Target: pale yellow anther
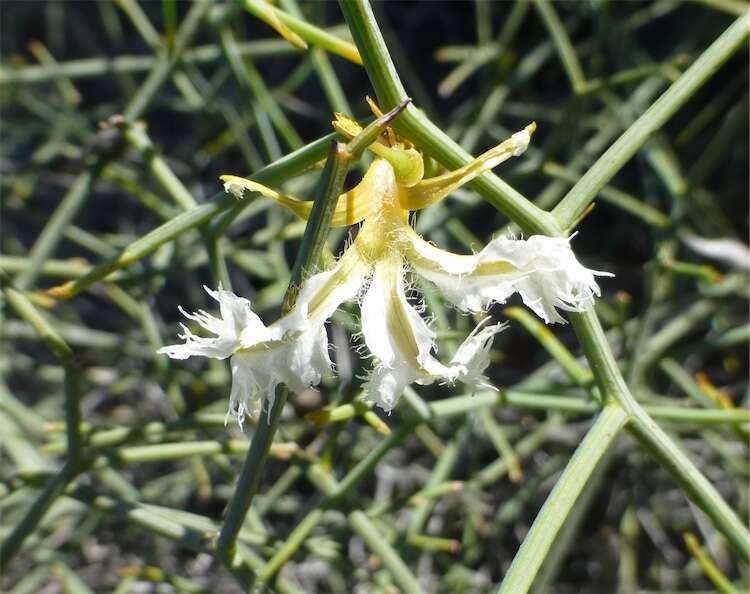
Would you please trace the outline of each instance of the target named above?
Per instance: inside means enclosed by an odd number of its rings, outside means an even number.
[[[334,129],[345,136],[350,140],[362,132],[363,129],[356,120],[342,113],[337,112],[334,114],[335,118],[331,123]]]

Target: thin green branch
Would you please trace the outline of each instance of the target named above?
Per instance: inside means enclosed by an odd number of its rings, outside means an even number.
[[[551,36],[556,47],[574,93],[578,94],[586,87],[586,79],[572,43],[563,24],[560,19],[552,4],[549,0],[534,0],[534,5]]]
[[[282,307],[286,313],[294,306],[298,290],[309,267],[317,265],[322,255],[337,199],[342,192],[347,173],[351,165],[359,156],[364,146],[371,141],[397,116],[402,112],[406,101],[368,126],[346,145],[338,141],[331,142],[325,168],[319,181],[312,210],[292,272]],[[235,543],[237,535],[259,486],[263,468],[288,395],[287,387],[281,387],[269,408],[267,422],[258,424],[227,512],[227,516],[216,545],[217,555],[230,570],[235,567]],[[342,493],[350,488],[345,480],[341,487]],[[358,481],[361,474],[353,473],[352,481]],[[362,467],[367,468],[370,463],[366,457]]]
[[[34,283],[44,262],[52,253],[62,237],[64,230],[76,215],[89,195],[94,181],[107,161],[113,157],[112,151],[104,151],[102,155],[95,156],[92,164],[76,178],[65,197],[53,214],[29,252],[29,267],[17,276],[14,281],[19,288],[26,289]],[[210,0],[201,0],[192,6],[180,28],[174,51],[168,56],[164,56],[155,63],[152,70],[125,108],[123,114],[126,120],[134,121],[142,115],[158,91],[168,78],[178,63],[182,54],[197,32],[198,27],[210,5]]]
[[[639,117],[597,161],[571,189],[552,212],[562,228],[568,228],[585,210],[595,198],[597,194],[649,138],[656,131],[683,105],[691,98],[694,94],[742,45],[750,32],[750,11],[741,16],[706,50],[680,78],[673,84]]]
[[[376,22],[369,3],[365,0],[341,0],[340,5],[362,57],[369,77],[378,97],[381,108],[390,109],[409,97],[402,84]],[[552,216],[535,206],[509,185],[493,174],[487,173],[474,180],[471,184],[490,202],[529,233],[561,234]],[[426,151],[449,169],[456,169],[467,164],[472,157],[466,152],[416,107],[409,105],[404,113],[394,124],[394,128]]]
[[[302,19],[285,12],[262,0],[243,0],[243,5],[246,10],[278,30],[279,28],[277,21],[304,40],[323,49],[336,54],[356,64],[363,64],[356,47],[350,42],[339,38],[329,32],[307,22]]]
[[[503,310],[504,315],[519,322],[543,347],[561,366],[572,380],[578,385],[584,387],[591,385],[593,378],[592,374],[578,363],[573,355],[556,337],[548,327],[540,322],[525,309],[520,307],[511,307]]]
[[[526,232],[558,235],[562,232],[554,218],[565,228],[577,219],[598,191],[652,133],[688,99],[703,82],[725,62],[747,37],[750,12],[733,24],[663,96],[620,137],[568,194],[555,218],[536,207],[494,176],[485,174],[473,186],[489,201],[506,214]],[[604,400],[618,403],[633,420],[633,431],[656,456],[745,557],[750,556],[750,533],[712,485],[633,398],[618,368],[596,314],[590,309],[582,313],[570,314],[570,319]],[[393,64],[367,0],[342,0],[340,4],[363,59],[368,74],[383,106],[390,107],[407,96]],[[445,134],[417,109],[410,106],[396,124],[397,129],[449,168],[464,165],[468,157]]]
[[[713,521],[716,526],[729,540],[744,559],[750,560],[750,532],[714,486],[697,468],[684,452],[635,400],[628,390],[610,350],[598,347],[607,343],[599,321],[592,310],[571,315],[571,322],[578,336],[602,392],[621,404],[631,417],[629,429],[636,437],[674,477],[685,491]]]
[[[88,58],[72,60],[51,65],[32,65],[0,68],[0,87],[16,84],[39,84],[50,80],[88,78],[116,74],[131,74],[148,71],[154,67],[155,59],[152,55],[121,55],[113,58]],[[264,58],[281,56],[293,53],[295,49],[282,40],[270,39],[238,43],[239,55],[255,58]],[[220,47],[216,45],[202,45],[185,51],[182,61],[189,64],[210,64],[220,59],[222,55]]]
[[[81,470],[83,455],[82,451],[80,399],[80,385],[81,373],[72,351],[56,330],[36,309],[24,293],[6,284],[3,288],[3,294],[12,308],[35,328],[42,339],[61,361],[65,375],[64,387],[67,446],[67,458],[60,472],[50,479],[21,520],[0,545],[0,569],[5,568],[22,546],[24,541],[37,526],[54,501],[61,495],[67,486]]]
[[[222,221],[217,215],[225,211],[232,211],[228,214],[235,216],[251,202],[247,200],[239,201],[233,196],[222,191],[214,195],[210,199],[171,219],[133,242],[119,253],[115,258],[94,268],[82,277],[49,290],[50,295],[59,299],[70,299],[93,284],[107,278],[111,273],[128,266],[152,253],[161,246],[188,231],[201,226],[216,217],[216,226],[210,229],[211,235],[218,235]],[[334,135],[332,134],[315,141],[254,173],[252,179],[259,182],[273,184],[293,175],[311,166],[323,157]]]

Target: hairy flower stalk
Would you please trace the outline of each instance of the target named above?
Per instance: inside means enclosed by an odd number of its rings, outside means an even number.
[[[597,274],[578,263],[566,239],[534,236],[524,240],[497,237],[475,255],[459,255],[442,250],[420,237],[409,224],[409,213],[438,202],[459,187],[506,160],[525,152],[535,127],[533,123],[461,169],[424,180],[422,155],[390,131],[368,148],[377,156],[359,184],[338,198],[331,225],[338,227],[362,223],[358,233],[333,268],[304,280],[293,311],[266,327],[251,310],[250,302],[227,291],[206,291],[220,303],[221,320],[202,312],[185,315],[217,336],[210,338],[196,337],[185,327],[184,343],[160,349],[174,359],[194,355],[231,359],[233,381],[230,408],[241,423],[245,415],[265,400],[272,401],[277,383],[284,383],[295,392],[317,384],[331,368],[325,322],[342,302],[360,297],[362,337],[375,362],[364,385],[366,398],[388,411],[394,407],[407,384],[461,381],[473,386],[486,385],[485,373],[493,336],[504,328],[502,324],[479,324],[446,364],[435,358],[435,333],[407,297],[405,276],[413,272],[434,284],[448,301],[464,312],[484,312],[492,302],[503,302],[518,292],[526,305],[548,323],[565,322],[557,310],[580,311],[600,292],[593,275]],[[313,204],[284,195],[248,179],[229,175],[221,176],[226,190],[241,198],[246,190],[272,198],[302,218],[308,218]],[[362,130],[354,120],[338,113],[333,127],[352,138]]]

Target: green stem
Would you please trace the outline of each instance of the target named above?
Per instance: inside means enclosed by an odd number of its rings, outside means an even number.
[[[211,5],[211,0],[199,0],[190,9],[181,25],[175,41],[174,48],[168,53],[164,53],[156,63],[154,68],[142,84],[139,90],[126,107],[122,114],[126,120],[134,121],[141,117],[163,84],[170,76],[180,61],[184,52],[197,32],[199,26]]]
[[[573,92],[577,94],[586,86],[586,80],[580,63],[574,49],[571,41],[560,18],[549,0],[534,0],[534,5],[538,12],[551,36],[559,54],[564,68],[569,79]]]
[[[158,183],[177,204],[185,211],[192,209],[198,204],[192,195],[162,156],[158,154],[151,140],[143,126],[139,124],[125,121],[118,124],[126,141],[140,152],[147,164],[149,171]],[[227,290],[231,290],[231,282],[224,258],[221,243],[221,238],[208,233],[206,229],[200,229],[205,244],[215,284],[220,285]]]
[[[697,537],[691,533],[685,533],[683,537],[688,550],[706,575],[714,584],[721,594],[739,594],[730,581],[713,561],[708,553],[703,550]]]
[[[65,229],[80,209],[90,192],[94,180],[98,173],[97,169],[82,172],[70,187],[29,251],[27,265],[14,278],[14,284],[22,289],[30,287],[38,276],[46,260],[53,252]]]
[[[714,486],[701,472],[669,435],[641,408],[637,406],[629,429],[644,447],[649,450],[665,469],[673,475],[687,495],[710,517],[714,524],[728,539],[745,562],[750,562],[750,532],[732,508],[728,505]]]
[[[362,57],[369,77],[378,97],[381,109],[388,110],[409,98],[401,82],[367,0],[341,0],[340,5]],[[485,198],[507,216],[516,222],[528,233],[542,233],[560,236],[560,230],[551,215],[535,206],[509,185],[491,173],[486,173],[471,183]],[[423,113],[410,104],[394,124],[394,128],[426,151],[449,169],[456,169],[469,163],[472,157],[465,151]]]
[[[519,322],[543,347],[562,367],[573,382],[582,387],[589,386],[593,380],[591,372],[583,368],[572,354],[556,337],[548,327],[533,316],[526,309],[519,307],[510,307],[503,310],[504,315]]]
[[[628,415],[618,404],[611,404],[604,408],[594,424],[574,454],[536,518],[503,580],[497,594],[525,594],[529,590],[540,567],[548,551],[599,461],[613,443],[619,432],[626,424]]]
[[[262,471],[286,401],[287,393],[286,388],[280,388],[278,392],[274,403],[269,410],[267,422],[260,421],[253,436],[247,456],[244,463],[231,500],[228,507],[226,517],[221,529],[216,545],[217,555],[230,571],[236,571],[241,564],[241,560],[236,558],[236,541],[253,498],[257,491],[262,477]]]
[[[411,594],[421,594],[423,591],[415,577],[404,562],[363,511],[354,511],[349,516],[349,523],[363,539],[370,549],[377,554],[392,574],[401,591]]]
[[[259,421],[233,495],[228,507],[226,519],[222,527],[216,546],[218,556],[230,571],[236,568],[235,555],[236,538],[259,486],[266,459],[288,396],[288,389],[284,386],[278,390],[269,410],[267,422]],[[337,141],[332,141],[327,162],[319,183],[312,211],[292,273],[283,306],[286,312],[293,307],[304,270],[319,261],[338,196],[343,192],[343,186],[350,163],[350,156],[345,146]]]
[[[284,545],[271,557],[259,576],[259,582],[269,582],[287,561],[295,554],[306,538],[323,519],[323,512],[327,509],[336,508],[341,499],[350,493],[359,482],[370,474],[379,461],[389,452],[412,434],[414,427],[410,425],[404,425],[397,432],[392,434],[375,448],[348,473],[341,482],[337,482],[318,466],[309,470],[308,474],[313,477],[313,481],[326,497],[314,509],[309,512],[286,539]]]
[[[82,464],[82,451],[80,397],[80,384],[81,372],[70,348],[49,323],[36,309],[22,292],[10,286],[5,286],[3,292],[8,302],[19,315],[35,327],[43,340],[62,362],[65,374],[64,390],[65,394],[65,411],[67,446],[67,457],[65,463],[59,473],[51,478],[38,497],[34,501],[23,518],[13,529],[6,539],[0,546],[0,568],[6,568],[10,561],[20,549],[25,539],[36,527],[51,505],[80,471]]]
[[[297,34],[305,41],[324,49],[329,52],[334,53],[356,64],[361,64],[362,62],[356,47],[348,41],[339,38],[327,31],[317,27],[299,18],[281,10],[262,0],[243,0],[243,6],[246,10],[265,22],[270,23],[269,12],[273,12],[278,19],[291,31]]]
[[[609,180],[613,177],[648,139],[655,132],[683,105],[692,97],[695,93],[742,45],[748,35],[750,27],[750,11],[741,16],[694,62],[692,66],[653,103],[640,118],[623,133],[571,189],[552,212],[563,229],[569,227],[583,212]]]
[[[129,74],[147,71],[153,68],[155,58],[151,55],[123,55],[111,58],[90,58],[71,60],[53,65],[31,65],[18,68],[0,68],[0,87],[16,84],[36,84],[63,78],[77,79],[116,74]],[[292,53],[297,51],[284,41],[276,39],[267,39],[240,43],[239,50],[241,55],[256,58],[267,58]],[[216,45],[205,45],[192,48],[185,52],[182,61],[189,64],[209,64],[221,59],[221,49]]]
[[[302,239],[300,250],[293,266],[288,290],[284,300],[283,309],[288,312],[293,306],[296,299],[296,293],[302,282],[308,269],[317,266],[320,261],[338,198],[342,191],[351,160],[345,145],[338,141],[331,141],[326,166],[322,174],[319,190],[312,208],[309,221]]]
[[[240,211],[248,205],[249,201],[238,201],[234,196],[221,192],[213,196],[209,200],[178,215],[133,242],[111,260],[97,266],[80,278],[50,289],[50,295],[60,299],[70,299],[93,284],[102,280],[115,271],[128,266],[152,253],[162,245],[174,239],[187,231],[201,226],[213,218],[217,219],[208,232],[212,235],[219,235]],[[272,184],[308,167],[323,157],[333,135],[328,135],[288,155],[254,174],[251,178],[262,183]],[[226,219],[216,216],[227,210]]]
[[[15,279],[16,285],[23,290],[34,283],[45,260],[51,255],[61,238],[63,233],[88,198],[91,189],[103,166],[111,155],[104,154],[95,158],[93,164],[76,178],[70,189],[30,250],[30,266]],[[189,11],[180,29],[177,42],[173,53],[156,62],[151,72],[124,110],[123,114],[126,120],[134,121],[143,115],[145,110],[178,63],[181,55],[197,31],[198,26],[211,3],[207,0],[200,0]]]
[[[609,203],[653,226],[664,229],[670,225],[670,218],[664,213],[632,195],[612,186],[603,186],[599,193],[601,200]],[[555,162],[546,162],[542,167],[542,172],[556,180],[560,180],[574,184],[579,180],[579,174]]]
[[[602,393],[611,397],[622,406],[631,417],[630,430],[635,436],[675,478],[688,495],[712,520],[717,528],[726,536],[745,560],[750,560],[750,532],[712,484],[696,467],[684,452],[634,399],[624,381],[613,356],[606,344],[604,332],[598,319],[591,309],[581,313],[570,315],[571,321],[589,361]]]

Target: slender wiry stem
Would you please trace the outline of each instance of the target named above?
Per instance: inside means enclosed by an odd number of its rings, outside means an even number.
[[[90,167],[79,175],[30,250],[30,265],[14,279],[15,284],[23,290],[34,283],[45,260],[51,255],[61,238],[65,227],[71,222],[88,198],[92,185],[106,162],[113,156],[110,151],[95,156]],[[192,40],[197,31],[199,25],[210,5],[210,0],[199,0],[188,13],[181,27],[173,53],[164,55],[155,64],[149,75],[124,109],[123,114],[126,120],[133,121],[141,117],[156,94],[178,64],[182,53]]]
[[[24,293],[8,285],[3,288],[3,295],[19,316],[26,320],[35,328],[42,339],[61,361],[65,374],[65,422],[67,441],[67,458],[59,473],[50,479],[40,494],[33,502],[23,518],[14,528],[0,546],[0,569],[5,568],[20,549],[24,541],[36,527],[51,505],[80,471],[83,461],[82,441],[80,427],[81,423],[80,400],[80,369],[72,351],[53,326],[37,310]]]
[[[325,168],[318,183],[316,195],[308,224],[293,269],[282,307],[286,313],[293,308],[299,288],[308,269],[318,263],[322,255],[336,204],[339,196],[343,191],[344,183],[351,164],[360,156],[365,147],[371,143],[393,119],[401,113],[410,100],[406,100],[367,126],[346,145],[336,140],[331,142]],[[234,546],[240,528],[258,488],[266,458],[288,396],[286,386],[278,390],[270,409],[267,423],[259,422],[254,435],[232,499],[228,508],[227,517],[217,541],[217,551],[222,560],[230,569],[234,566]]]
[[[266,458],[288,396],[287,387],[280,387],[268,413],[267,422],[259,421],[227,512],[227,516],[217,542],[217,552],[223,563],[230,569],[236,566],[235,557],[235,544],[237,536],[260,483]],[[345,145],[336,141],[332,141],[326,166],[322,174],[310,219],[304,235],[302,245],[295,263],[284,304],[286,312],[293,307],[304,270],[319,261],[337,199],[343,190],[343,186],[351,161]]]

